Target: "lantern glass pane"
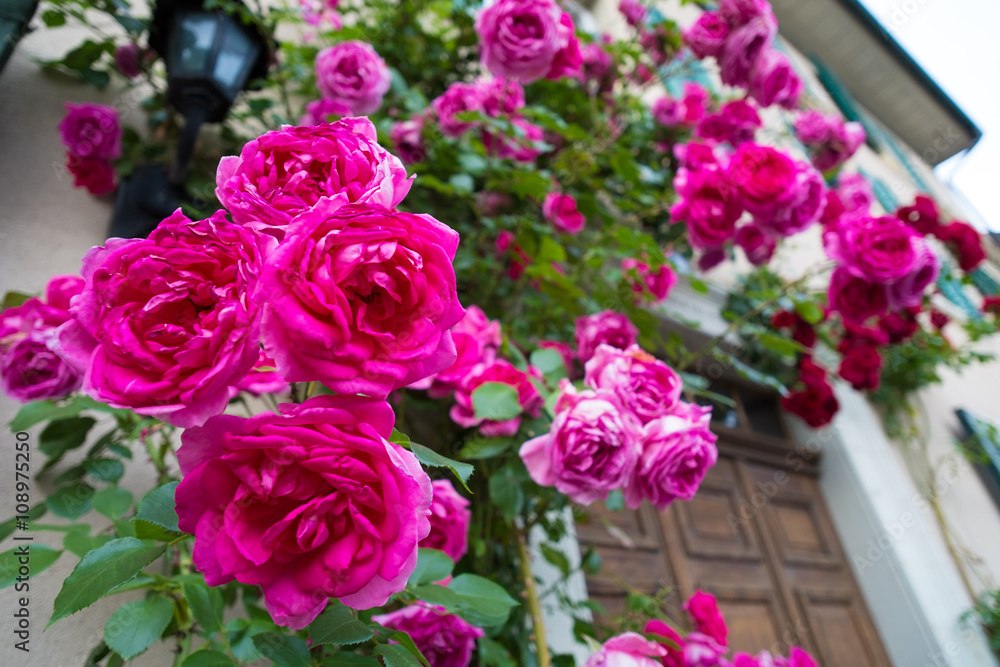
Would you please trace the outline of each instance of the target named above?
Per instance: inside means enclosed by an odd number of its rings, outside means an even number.
[[[259,47],[247,35],[244,31],[227,19],[222,38],[222,44],[214,69],[213,76],[217,83],[232,97],[236,95],[246,82],[247,75],[256,58]]]
[[[218,24],[215,14],[201,14],[189,13],[179,16],[179,57],[175,63],[176,73],[183,76],[188,75],[206,74],[209,67]]]

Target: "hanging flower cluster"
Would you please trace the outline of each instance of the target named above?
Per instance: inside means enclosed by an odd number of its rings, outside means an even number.
[[[58,126],[62,142],[67,149],[66,166],[74,178],[74,186],[86,188],[91,195],[104,195],[115,189],[113,160],[121,156],[121,144],[122,130],[117,110],[110,106],[88,103],[75,104],[66,103],[67,114]]]

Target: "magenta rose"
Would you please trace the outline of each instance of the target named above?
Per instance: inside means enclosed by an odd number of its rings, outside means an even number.
[[[468,500],[457,493],[450,481],[444,480],[437,480],[432,483],[433,493],[429,516],[430,532],[418,545],[423,548],[437,549],[444,552],[454,561],[459,561],[468,549],[468,534],[471,517]]]
[[[700,121],[711,102],[711,96],[705,88],[696,82],[687,82],[684,84],[682,101],[685,112],[685,124],[689,125],[693,125]]]
[[[391,82],[391,74],[384,61],[370,44],[354,40],[339,43],[322,50],[317,54],[315,62],[317,85],[324,98],[346,105],[354,115],[370,114],[379,109],[384,95],[389,89]]]
[[[792,646],[789,651],[788,662],[789,667],[818,667],[818,664],[810,654],[804,650],[796,646]]]
[[[697,269],[702,272],[707,272],[721,264],[727,259],[727,255],[725,249],[721,247],[712,247],[704,250],[697,262]]]
[[[636,345],[620,350],[607,345],[599,345],[592,357],[585,363],[585,383],[595,389],[605,389],[614,393],[623,407],[631,412],[644,424],[671,413],[678,404],[684,384],[677,372]]]
[[[901,278],[897,280],[887,287],[888,304],[891,309],[900,310],[921,305],[925,290],[937,280],[940,270],[940,260],[924,241],[916,244],[918,258],[912,270]]]
[[[440,398],[446,396],[458,389],[472,373],[493,364],[498,350],[502,343],[500,323],[494,320],[490,320],[478,306],[472,305],[466,311],[464,318],[450,330],[456,350],[456,360],[451,366],[424,381],[425,386],[416,385],[412,388],[427,388],[431,397]]]
[[[670,128],[679,126],[684,121],[685,115],[685,111],[682,103],[671,97],[661,97],[654,102],[651,108],[651,113],[655,121],[662,126]]]
[[[74,177],[73,187],[83,187],[91,194],[97,196],[106,194],[114,190],[115,186],[113,166],[109,160],[83,157],[68,151],[66,165],[68,170]]]
[[[873,316],[879,316],[885,313],[888,305],[886,287],[855,276],[845,267],[837,267],[832,274],[830,282],[828,296],[831,309],[840,313],[844,319],[860,323]]]
[[[850,212],[859,211],[867,214],[875,200],[874,191],[868,179],[859,173],[855,174],[843,174],[837,181],[837,193],[846,210]]]
[[[635,27],[644,21],[648,11],[644,4],[639,0],[621,0],[618,6],[619,11],[624,17],[629,25]]]
[[[875,218],[858,213],[843,216],[837,226],[824,234],[824,245],[827,253],[832,259],[848,268],[852,274],[878,284],[891,284],[914,271],[921,259],[921,248],[924,244],[922,237],[897,218],[886,216]]]
[[[684,42],[699,59],[719,55],[730,32],[730,25],[717,12],[705,11],[684,35]]]
[[[822,175],[808,163],[796,162],[797,173],[793,184],[785,195],[776,199],[771,207],[761,208],[754,214],[754,221],[762,230],[775,237],[788,237],[803,231],[819,220],[826,205],[826,186]]]
[[[940,214],[933,199],[925,195],[917,195],[913,205],[897,209],[896,216],[911,226],[922,235],[934,234],[939,228],[941,224]]]
[[[582,61],[572,19],[554,0],[499,0],[480,12],[476,19],[476,29],[480,37],[481,59],[484,66],[496,76],[516,79],[524,83],[530,83],[544,77],[551,78],[576,74]]]
[[[342,102],[328,99],[320,99],[307,103],[304,114],[300,119],[299,124],[305,126],[317,125],[332,122],[338,119],[351,115],[351,108]]]
[[[806,110],[798,114],[794,122],[793,127],[797,137],[804,144],[808,146],[820,146],[831,140],[837,121],[837,116],[827,116],[816,110]]]
[[[384,401],[358,396],[319,396],[298,404],[282,404],[280,415],[268,412],[249,418],[225,415],[212,418],[204,426],[185,430],[177,456],[184,476],[175,493],[179,528],[196,536],[192,559],[211,587],[232,581],[261,586],[266,607],[276,623],[300,630],[318,616],[331,596],[358,610],[384,605],[392,594],[402,591],[417,562],[417,544],[427,536],[430,525],[427,517],[433,492],[430,481],[412,453],[387,441],[395,420],[391,409]]]
[[[787,56],[774,49],[765,49],[758,58],[751,73],[749,91],[752,96],[763,108],[776,104],[786,109],[794,109],[797,105],[803,89],[803,85]]]
[[[258,359],[251,371],[233,388],[232,394],[236,395],[241,391],[245,391],[255,396],[260,396],[264,394],[284,394],[289,392],[291,386],[276,370],[274,361],[267,356],[262,349],[258,354]]]
[[[291,127],[269,132],[247,143],[239,155],[221,158],[216,177],[216,195],[237,222],[281,237],[285,226],[298,214],[314,209],[335,208],[343,203],[369,203],[389,208],[397,206],[412,185],[401,162],[378,144],[375,126],[366,118],[347,118],[334,123],[308,127]]]
[[[693,498],[708,469],[716,463],[718,453],[714,443],[717,438],[709,429],[711,409],[683,403],[674,414],[655,419],[644,426],[640,438],[640,455],[631,482],[624,490],[625,503],[633,509],[638,508],[644,498],[662,510],[677,499],[686,500]]]
[[[683,607],[691,617],[699,633],[709,636],[722,646],[727,646],[728,628],[714,596],[699,589],[684,603]]]
[[[140,51],[134,41],[119,45],[115,50],[114,55],[115,66],[122,75],[129,79],[133,79],[139,76],[142,72],[140,64]]]
[[[744,205],[754,216],[766,219],[773,218],[793,205],[800,192],[799,174],[800,170],[796,162],[782,152],[770,147],[747,142],[739,147],[732,159],[729,171],[732,181],[740,193]]]
[[[662,658],[667,655],[667,650],[655,642],[647,640],[643,636],[633,632],[629,632],[610,638],[598,652],[592,655],[583,667],[660,667]]]
[[[424,117],[420,114],[407,120],[394,123],[390,131],[390,138],[396,151],[403,162],[410,164],[421,162],[426,158],[426,148],[423,138]]]
[[[469,667],[476,645],[476,639],[484,636],[484,632],[455,615],[447,613],[442,607],[431,607],[421,602],[387,614],[373,616],[371,620],[388,628],[408,633],[417,647],[432,667]]]
[[[774,21],[773,11],[768,0],[719,0],[719,12],[726,21],[735,26],[743,25],[757,18],[761,18]]]
[[[763,123],[757,111],[752,104],[744,100],[733,100],[723,105],[718,113],[706,115],[699,120],[695,130],[695,135],[700,138],[730,143],[734,147],[749,141],[753,141],[756,130],[762,127]]]
[[[582,64],[578,78],[583,85],[588,86],[591,93],[603,93],[609,91],[616,77],[615,64],[611,55],[599,44],[593,43],[584,46],[581,50]]]
[[[737,221],[743,213],[743,205],[738,191],[734,188],[727,172],[712,168],[692,170],[680,168],[674,181],[674,186],[680,200],[669,208],[672,222],[687,222],[690,243],[695,249],[704,250],[720,246],[733,237]]]
[[[85,282],[82,277],[75,275],[59,275],[51,278],[46,288],[46,292],[45,299],[48,306],[54,308],[68,311],[70,307],[71,299],[82,292],[85,285]]]
[[[586,504],[605,499],[610,491],[627,485],[634,470],[639,452],[640,425],[637,418],[622,407],[616,395],[607,389],[577,392],[565,379],[561,387],[562,393],[556,404],[556,415],[549,432],[525,442],[519,452],[532,479],[540,485],[554,487],[575,501]]]
[[[445,136],[454,137],[460,136],[475,126],[475,122],[457,120],[456,114],[464,112],[483,111],[479,88],[474,84],[459,82],[452,84],[442,95],[434,99],[432,103],[441,131]]]
[[[624,315],[610,310],[606,310],[598,314],[577,318],[575,322],[575,337],[580,360],[585,363],[591,358],[599,345],[606,344],[618,349],[625,349],[637,342],[638,330],[632,322]]]
[[[83,391],[100,401],[155,417],[184,428],[198,425],[227,408],[230,386],[240,382],[258,360],[260,317],[258,307],[250,298],[259,270],[259,260],[253,234],[227,221],[222,210],[203,221],[190,221],[178,209],[145,239],[109,239],[104,247],[95,247],[84,257],[82,275],[87,284],[70,309],[74,319],[59,327],[56,351],[85,374]]]
[[[523,87],[517,80],[498,77],[491,78],[481,78],[476,81],[476,85],[483,110],[486,114],[492,117],[512,116],[525,106],[525,95]]]
[[[0,384],[4,393],[14,400],[24,403],[45,399],[61,398],[70,394],[80,388],[83,375],[67,363],[48,347],[51,336],[41,331],[32,331],[9,345],[0,356]]]
[[[684,656],[686,667],[725,667],[724,657],[728,650],[725,646],[720,644],[708,635],[698,632],[688,633],[685,639]]]
[[[622,261],[622,270],[628,274],[634,271],[639,280],[633,282],[632,290],[640,294],[644,294],[648,291],[654,302],[666,300],[678,280],[677,275],[670,266],[664,264],[657,270],[652,270],[650,266],[633,258],[627,258]]]
[[[496,360],[490,365],[475,369],[458,388],[455,395],[455,404],[448,413],[454,422],[466,428],[478,427],[482,434],[489,437],[504,436],[513,436],[519,428],[522,420],[521,415],[505,420],[493,420],[477,416],[473,403],[472,396],[476,389],[487,382],[506,384],[513,388],[517,393],[522,413],[537,418],[544,401],[532,381],[532,377],[540,379],[541,375],[535,368],[529,366],[528,372],[520,371],[505,360]]]
[[[745,224],[736,229],[735,242],[744,252],[748,260],[755,266],[761,266],[769,262],[776,249],[776,243],[773,238],[763,233],[756,224]]]
[[[571,234],[578,234],[584,227],[586,223],[586,217],[578,210],[576,201],[574,197],[556,192],[550,192],[544,199],[542,210],[545,217],[557,230]]]
[[[121,139],[122,131],[117,110],[110,106],[88,103],[65,103],[66,115],[58,126],[62,142],[69,152],[81,158],[89,158],[95,160],[111,160],[121,156]]]
[[[757,16],[729,33],[719,57],[720,72],[723,83],[732,86],[746,88],[749,83],[751,73],[760,55],[771,48],[777,32],[776,22]]]
[[[320,381],[335,392],[385,397],[389,392],[443,370],[455,361],[455,350],[449,329],[461,320],[465,312],[457,297],[453,262],[459,239],[455,231],[430,216],[394,211],[375,206],[353,205],[330,211],[310,210],[291,221],[284,240],[268,258],[257,300],[266,305],[262,328],[265,349],[289,382]]]

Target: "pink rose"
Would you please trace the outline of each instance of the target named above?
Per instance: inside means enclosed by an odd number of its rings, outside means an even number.
[[[531,366],[526,373],[519,370],[508,362],[500,359],[487,366],[474,370],[457,389],[455,396],[455,403],[449,413],[454,422],[465,428],[479,427],[480,432],[487,437],[512,436],[517,433],[521,423],[521,415],[503,421],[487,419],[476,416],[472,396],[476,389],[487,382],[507,384],[517,392],[522,413],[537,418],[544,401],[532,381],[531,377],[540,378],[541,374]]]
[[[828,294],[828,298],[831,309],[840,313],[844,319],[860,323],[871,317],[881,315],[886,312],[888,303],[885,285],[875,284],[865,279],[852,275],[846,267],[836,267],[831,277]]]
[[[721,646],[727,646],[728,628],[714,596],[699,589],[684,603],[683,607],[691,617],[694,622],[698,632],[708,636],[715,640]]]
[[[471,519],[468,500],[457,493],[450,481],[444,480],[437,480],[432,483],[433,493],[429,516],[430,532],[418,545],[423,548],[437,549],[444,552],[454,561],[458,562],[467,551],[469,526]]]
[[[522,85],[515,79],[509,79],[498,77],[492,78],[482,78],[476,81],[476,85],[483,110],[488,115],[495,118],[514,115],[525,106],[525,94]]]
[[[767,0],[719,0],[719,12],[726,21],[735,26],[741,26],[755,19],[760,18],[774,22],[775,20],[770,4]]]
[[[476,639],[485,635],[483,631],[439,607],[431,607],[420,602],[391,613],[373,616],[371,620],[388,628],[407,632],[432,667],[469,667],[476,645]]]
[[[687,634],[685,640],[684,657],[687,667],[726,667],[724,656],[728,651],[725,646],[721,645],[710,636],[697,632]]]
[[[449,367],[456,358],[450,330],[465,314],[457,296],[453,261],[459,240],[457,232],[430,216],[394,211],[375,206],[353,205],[331,211],[311,210],[291,221],[284,240],[268,258],[257,299],[266,305],[261,329],[265,348],[284,377],[291,382],[318,380],[337,393],[360,393],[379,397]]]
[[[560,8],[554,0],[499,0],[478,13],[475,26],[481,42],[481,59],[484,66],[496,76],[516,79],[524,83],[530,83],[544,77],[553,78],[577,73],[581,60],[579,45],[575,36],[572,18]]]
[[[725,249],[721,247],[712,247],[706,249],[697,260],[697,269],[702,272],[707,272],[724,262],[728,258]]]
[[[114,56],[114,60],[116,67],[121,74],[129,79],[134,79],[142,73],[139,50],[135,43],[129,42],[120,45],[115,49]]]
[[[730,25],[717,12],[705,11],[699,18],[683,35],[685,43],[699,59],[719,55],[730,32]]]
[[[855,174],[843,174],[837,181],[837,193],[847,212],[856,212],[867,213],[876,199],[871,185],[866,177],[860,174]]]
[[[757,59],[751,74],[749,91],[751,95],[762,107],[766,107],[777,104],[786,109],[794,109],[803,91],[803,85],[787,56],[774,49],[766,49]]]
[[[921,258],[921,248],[924,244],[923,238],[897,218],[886,216],[875,218],[858,213],[843,216],[837,226],[824,234],[824,245],[829,258],[847,267],[852,274],[878,284],[890,284],[908,275],[916,269]]]
[[[899,310],[920,305],[923,299],[923,295],[927,288],[937,280],[940,270],[940,260],[924,241],[917,244],[917,260],[910,272],[888,286],[887,291],[889,307],[894,310]]]
[[[274,361],[267,356],[262,349],[258,355],[258,359],[251,371],[233,388],[232,394],[236,395],[241,391],[245,391],[255,396],[260,396],[264,394],[284,394],[289,392],[291,386],[276,370]]]
[[[57,305],[45,304],[39,298],[28,298],[22,305],[4,309],[0,314],[0,354],[19,340],[33,333],[49,335],[62,324],[72,318],[66,308]]]
[[[761,266],[769,262],[776,249],[776,243],[773,238],[763,233],[759,227],[754,224],[745,224],[736,229],[735,244],[742,248],[748,260],[755,266]]]
[[[734,236],[736,224],[743,212],[743,205],[739,193],[732,183],[727,172],[716,168],[691,170],[680,168],[674,181],[675,190],[680,199],[669,209],[672,223],[683,221],[687,223],[689,240],[694,248],[702,250],[720,246]]]
[[[451,84],[443,94],[433,100],[432,105],[437,117],[439,126],[443,134],[450,137],[459,137],[477,124],[469,121],[462,121],[455,118],[456,114],[464,112],[483,111],[479,88],[474,84],[459,82]]]
[[[428,512],[432,496],[431,482],[412,453],[388,442],[395,418],[386,402],[358,396],[317,396],[301,404],[282,404],[280,414],[266,412],[251,418],[223,415],[212,418],[204,426],[185,430],[177,456],[184,476],[175,493],[180,530],[195,534],[193,561],[211,587],[234,580],[261,586],[267,609],[276,623],[295,629],[306,627],[322,610],[331,596],[358,610],[384,605],[392,594],[402,591],[417,562],[417,545],[429,532]]]
[[[91,194],[97,196],[107,194],[115,189],[114,172],[113,166],[109,160],[85,157],[81,157],[71,152],[67,152],[67,169],[74,177],[74,187],[83,187]]]
[[[575,322],[576,331],[575,336],[579,358],[584,363],[591,358],[599,345],[604,344],[623,350],[636,343],[638,334],[638,329],[625,315],[608,310],[597,314],[578,318]]]
[[[583,667],[660,667],[661,663],[660,659],[666,655],[667,651],[657,643],[647,640],[643,636],[633,632],[628,632],[609,639],[598,652],[592,655]]]
[[[332,122],[338,119],[352,115],[350,107],[342,102],[328,99],[320,99],[307,103],[304,114],[300,119],[299,124],[303,126],[309,126]]]
[[[671,643],[663,642],[660,643],[667,653],[662,659],[662,667],[686,667],[683,653],[685,645],[684,639],[675,629],[658,619],[653,619],[648,621],[644,629],[647,635],[657,635],[668,640]]]
[[[677,372],[636,345],[632,345],[623,351],[607,345],[599,345],[592,357],[585,363],[585,383],[595,389],[605,389],[614,393],[623,407],[632,412],[643,425],[671,413],[680,401],[683,383]]]
[[[675,144],[673,151],[674,155],[677,159],[680,166],[692,171],[704,168],[721,168],[720,162],[714,148],[710,145],[694,142],[690,142],[685,144]]]
[[[65,103],[67,113],[58,126],[62,142],[69,152],[81,158],[88,158],[96,160],[111,160],[121,156],[121,139],[122,131],[117,110],[110,106],[88,103]]]
[[[542,128],[527,121],[522,118],[513,118],[511,122],[515,129],[515,136],[495,135],[484,131],[482,139],[487,152],[502,159],[512,159],[516,161],[528,163],[534,162],[541,152],[535,145],[543,140],[544,134]]]
[[[775,237],[788,237],[804,231],[819,219],[826,204],[826,186],[822,175],[806,162],[795,162],[797,172],[794,183],[784,197],[777,198],[771,207],[758,209],[754,216],[754,221],[762,230]]]
[[[49,307],[69,311],[71,299],[82,292],[85,285],[85,282],[82,277],[75,275],[58,275],[51,278],[46,288],[45,300]]]
[[[545,198],[542,209],[544,216],[557,230],[571,234],[578,234],[584,227],[586,223],[586,218],[577,208],[576,200],[572,196],[551,191]]]
[[[631,478],[639,452],[638,441],[640,425],[636,417],[622,408],[616,395],[608,390],[584,391],[578,392],[565,379],[561,386],[562,393],[556,404],[556,415],[549,432],[525,442],[520,449],[520,454],[532,479],[540,485],[554,487],[575,501],[586,504],[606,498],[610,491],[625,486]]]
[[[500,323],[495,320],[490,320],[478,306],[472,304],[466,311],[465,317],[450,330],[456,350],[456,360],[452,365],[433,376],[428,384],[430,396],[440,398],[448,395],[460,387],[464,381],[473,371],[493,364],[498,350],[502,343]]]
[[[366,118],[347,118],[334,123],[308,127],[291,127],[269,132],[247,143],[239,155],[221,158],[216,177],[216,194],[236,222],[282,237],[284,227],[298,214],[315,209],[335,208],[343,203],[369,203],[389,208],[399,205],[412,185],[401,162],[378,144],[375,126]]]
[[[756,130],[762,127],[763,123],[758,113],[751,103],[744,100],[734,100],[723,105],[718,113],[706,115],[699,120],[695,130],[695,137],[728,143],[736,147],[746,142],[753,141]]]
[[[777,31],[777,23],[762,17],[757,17],[731,31],[723,47],[719,60],[722,82],[728,85],[738,87],[747,87],[750,75],[760,55],[771,48]]]
[[[611,55],[598,44],[592,43],[583,47],[581,51],[582,65],[578,78],[583,85],[588,86],[588,90],[593,94],[608,92],[613,84],[616,77],[615,63]]]
[[[706,110],[711,102],[711,97],[707,90],[699,84],[695,82],[686,82],[684,85],[682,102],[685,112],[684,122],[688,125],[693,125],[700,121],[704,116]]]
[[[731,162],[729,171],[732,181],[740,193],[744,205],[756,218],[768,220],[772,219],[795,203],[796,199],[800,192],[799,181],[800,169],[796,162],[782,152],[770,147],[747,142],[738,148]]]
[[[647,289],[655,304],[668,298],[669,294],[678,281],[677,275],[670,266],[665,264],[660,266],[658,270],[653,270],[645,263],[632,258],[627,258],[622,261],[622,269],[627,273],[634,271],[640,281],[633,282],[632,289],[636,292],[643,295]]]
[[[423,138],[424,117],[420,114],[407,120],[394,123],[390,131],[390,138],[396,151],[403,162],[410,164],[421,162],[426,158],[426,148]]]
[[[317,85],[324,98],[339,102],[347,106],[355,116],[373,113],[381,107],[383,95],[389,90],[391,82],[391,74],[384,61],[371,45],[360,41],[352,40],[339,43],[318,52],[315,62]]]
[[[48,347],[52,330],[33,330],[16,337],[0,354],[0,388],[12,399],[25,403],[44,399],[61,398],[74,392],[81,387],[82,374],[67,363]]]
[[[640,24],[646,19],[647,9],[639,0],[621,0],[618,6],[619,11],[625,18],[628,24],[634,27]]]
[[[682,404],[680,414],[664,416],[650,422],[643,427],[640,439],[640,454],[634,475],[630,483],[624,490],[625,503],[633,509],[638,508],[644,498],[662,510],[677,499],[686,500],[693,498],[708,469],[716,463],[718,454],[714,443],[718,437],[709,430],[711,409],[694,405]]]
[[[817,110],[807,110],[798,114],[793,125],[796,135],[802,143],[808,146],[820,146],[831,140],[837,120],[836,116],[826,116]]]
[[[82,272],[86,285],[69,310],[75,319],[59,327],[56,351],[85,373],[83,390],[95,399],[142,414],[154,416],[184,428],[199,425],[225,409],[230,397],[229,387],[241,381],[258,359],[260,310],[249,297],[257,279],[259,260],[254,238],[248,231],[227,221],[222,210],[205,220],[192,222],[178,210],[153,230],[148,239],[109,239],[104,247],[95,247],[84,257]]]
[[[651,108],[651,113],[655,121],[662,126],[670,128],[679,126],[684,121],[685,115],[685,111],[682,103],[671,97],[661,97],[654,102]]]
[[[804,650],[796,646],[792,646],[789,651],[788,662],[789,667],[818,667],[818,664],[812,656]]]

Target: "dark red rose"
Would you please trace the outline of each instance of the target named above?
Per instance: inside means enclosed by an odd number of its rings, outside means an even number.
[[[911,226],[922,235],[933,234],[940,224],[939,213],[933,200],[923,195],[917,195],[914,205],[899,208],[895,214],[898,218]]]
[[[811,356],[805,356],[801,359],[799,367],[800,379],[805,385],[810,387],[827,386],[827,370],[815,362]]]
[[[867,327],[861,324],[847,320],[843,322],[846,331],[844,336],[838,346],[838,351],[845,355],[852,348],[860,346],[873,346],[877,347],[889,344],[889,336],[886,332],[879,328]]]
[[[915,314],[920,311],[919,307],[912,308],[889,313],[881,318],[880,325],[883,330],[888,336],[890,343],[896,344],[908,339],[918,331],[920,327],[916,319]]]
[[[779,329],[791,328],[794,327],[797,321],[797,317],[795,313],[785,310],[779,310],[772,315],[771,323],[774,328]]]
[[[843,203],[840,197],[834,189],[828,189],[826,195],[826,203],[820,218],[821,225],[826,229],[836,224],[842,215],[846,212],[846,208]]]
[[[829,424],[839,409],[839,404],[829,384],[815,385],[807,385],[804,390],[792,392],[782,398],[782,405],[784,409],[800,417],[811,427],[818,428]]]
[[[798,319],[794,328],[792,338],[797,342],[807,348],[812,348],[816,342],[816,335],[815,328],[804,320]]]
[[[828,294],[829,302],[832,309],[840,313],[845,320],[851,320],[857,322],[863,322],[870,317],[883,314],[887,308],[887,296],[885,287],[852,275],[846,267],[838,267],[832,275]]]
[[[722,263],[726,258],[726,254],[723,248],[719,247],[707,248],[699,258],[697,264],[699,271],[706,272]]]
[[[991,313],[996,315],[1000,315],[1000,296],[991,296],[993,295],[984,297],[982,309],[984,313]]]
[[[959,264],[963,271],[968,272],[976,268],[986,257],[979,233],[969,224],[956,221],[937,229],[935,235],[943,242],[947,244],[957,257]]]
[[[850,383],[858,391],[868,389],[873,390],[878,388],[883,359],[873,345],[858,345],[851,348],[843,357],[838,372],[841,378]]]
[[[936,329],[941,330],[950,322],[950,318],[944,313],[936,309],[931,309],[931,322]]]
[[[755,266],[760,266],[769,262],[776,249],[776,243],[774,239],[764,233],[756,224],[746,224],[736,229],[735,243],[742,248],[748,260]]]
[[[91,195],[104,195],[115,189],[113,166],[109,160],[86,157],[81,157],[72,153],[67,153],[66,167],[74,177],[74,187],[85,187]]]

